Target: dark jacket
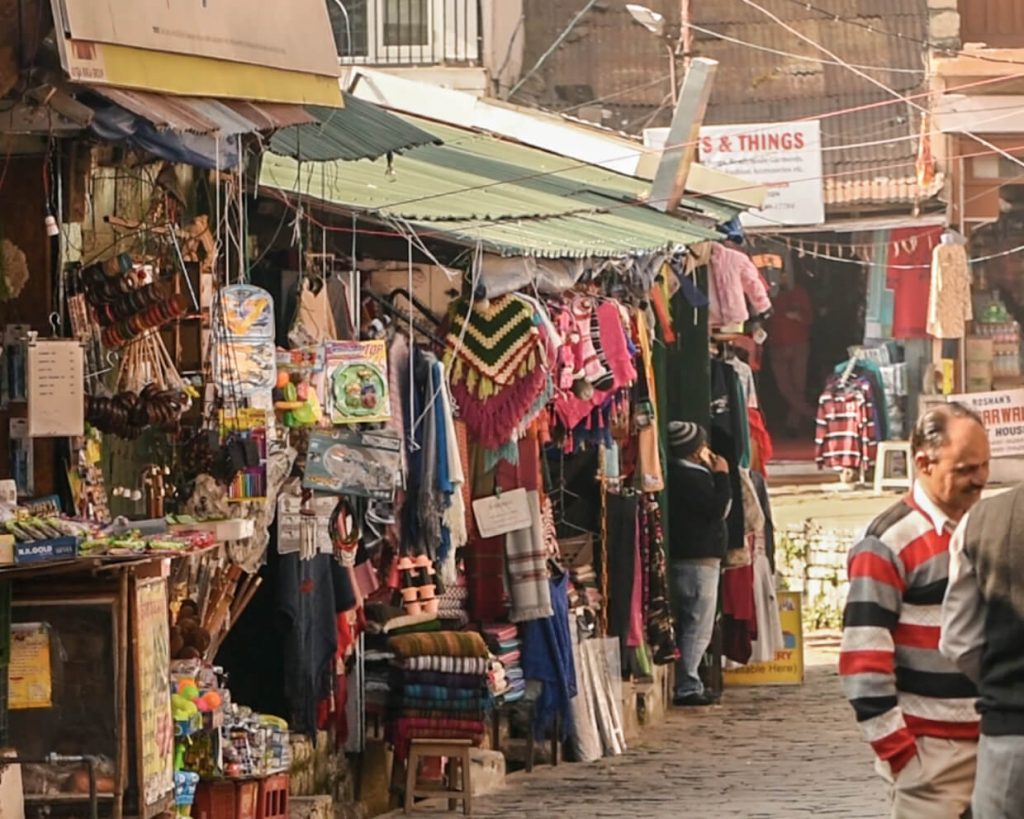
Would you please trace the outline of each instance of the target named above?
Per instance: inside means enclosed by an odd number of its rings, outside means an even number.
[[[980,699],[977,707],[981,714],[981,733],[988,735],[1024,735],[1024,566],[1020,554],[1024,537],[1024,485],[1014,490],[980,502],[970,512],[963,536],[963,560],[973,567],[973,575],[957,571],[967,584],[976,583],[977,609],[963,613],[976,623],[978,656],[970,673],[978,675]],[[951,590],[946,615],[955,595],[962,593],[959,587]],[[944,626],[952,632],[957,625],[944,617]],[[945,634],[943,642],[947,644],[953,634]]]
[[[723,558],[725,554],[726,527],[724,522],[732,499],[730,475],[713,472],[702,466],[673,458],[669,460],[670,540],[669,556],[671,560]]]

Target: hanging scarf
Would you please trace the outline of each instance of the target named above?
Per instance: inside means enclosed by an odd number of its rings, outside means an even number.
[[[512,603],[509,619],[514,623],[551,617],[553,613],[547,566],[547,553],[538,492],[530,490],[527,494],[532,523],[529,528],[506,534],[506,548],[510,595]]]
[[[660,665],[672,663],[678,656],[672,609],[669,598],[664,531],[660,506],[654,496],[645,496],[641,506],[644,514],[647,569],[646,599],[647,603],[647,641],[651,648],[654,663]]]

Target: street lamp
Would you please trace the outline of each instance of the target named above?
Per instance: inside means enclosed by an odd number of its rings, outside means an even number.
[[[639,4],[627,3],[625,7],[635,22],[641,25],[661,40],[669,55],[672,98],[674,104],[678,100],[676,54],[674,49],[666,36],[666,20],[663,15]]]

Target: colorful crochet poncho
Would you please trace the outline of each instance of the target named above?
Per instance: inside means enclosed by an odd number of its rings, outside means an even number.
[[[487,449],[497,449],[510,440],[522,421],[530,412],[546,385],[548,376],[541,335],[534,319],[534,308],[525,301],[511,295],[494,300],[486,307],[476,306],[469,312],[465,301],[455,304],[450,330],[447,339],[446,363],[451,373],[451,391],[472,438]]]

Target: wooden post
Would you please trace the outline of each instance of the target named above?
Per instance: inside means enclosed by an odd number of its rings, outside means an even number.
[[[713,81],[718,65],[717,61],[696,57],[690,63],[676,107],[666,144],[651,190],[649,204],[660,211],[671,212],[677,208],[685,191],[686,180],[697,153],[700,131],[709,101]]]

